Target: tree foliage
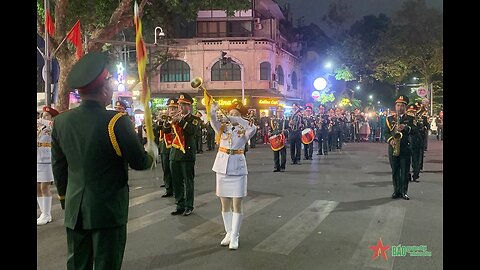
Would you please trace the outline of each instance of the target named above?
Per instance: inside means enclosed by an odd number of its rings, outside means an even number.
[[[101,42],[95,42],[95,40],[109,40],[116,39],[121,40],[118,36],[123,30],[127,41],[134,41],[133,8],[134,0],[59,0],[50,2],[50,12],[54,14],[55,34],[50,40],[53,49],[57,47],[77,20],[81,21],[82,37],[87,36],[90,41],[86,46],[87,51],[101,51],[105,44]],[[190,20],[194,20],[199,9],[204,8],[215,8],[226,10],[231,16],[235,10],[244,10],[250,8],[251,4],[249,0],[198,0],[194,1],[182,0],[138,0],[140,14],[144,28],[145,41],[150,43],[154,32],[154,26],[161,25],[168,29],[172,18],[180,16]],[[66,77],[76,60],[74,56],[74,48],[67,41],[66,45],[62,45],[55,56],[60,65],[59,92],[56,104],[57,109],[61,111],[68,109],[68,98],[70,89],[66,83]],[[44,37],[45,30],[43,1],[37,0],[37,32]],[[148,30],[152,32],[147,34]]]

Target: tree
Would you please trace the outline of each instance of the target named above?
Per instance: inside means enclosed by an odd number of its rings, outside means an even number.
[[[90,40],[108,40],[115,39],[122,30],[129,30],[134,36],[133,13],[133,0],[57,0],[53,6],[50,0],[51,15],[54,10],[55,34],[50,40],[52,48],[57,48],[67,32],[77,20],[81,20],[82,35],[88,36]],[[226,10],[228,15],[232,15],[235,10],[247,10],[251,5],[250,0],[200,0],[196,1],[178,0],[166,0],[162,1],[150,0],[139,0],[139,10],[145,30],[160,23],[168,26],[169,19],[178,16],[183,16],[187,19],[191,20],[195,19],[198,10],[204,7]],[[56,107],[60,112],[68,109],[70,89],[66,83],[66,77],[76,60],[71,46],[65,44],[60,47],[55,56],[60,65],[59,92]],[[43,36],[45,31],[44,22],[44,12],[43,1],[37,0],[37,32]],[[87,51],[100,51],[105,44],[98,42],[90,42],[86,45]],[[149,35],[144,34],[145,42],[149,42]]]
[[[443,76],[443,18],[439,11],[427,7],[424,0],[410,0],[403,3],[402,9],[397,12],[394,20],[394,24],[382,38],[377,53],[376,62],[377,66],[375,74],[376,78],[382,80],[394,80],[398,82],[404,80],[407,75],[411,73],[418,73],[422,75],[422,80],[427,85],[434,80],[440,80]]]

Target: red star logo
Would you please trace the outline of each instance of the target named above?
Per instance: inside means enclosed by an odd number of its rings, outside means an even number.
[[[369,246],[369,248],[373,250],[374,254],[372,256],[372,260],[374,260],[379,257],[378,256],[382,255],[385,259],[386,260],[388,260],[386,253],[386,251],[391,247],[389,246],[384,246],[380,237],[379,239],[376,246]]]

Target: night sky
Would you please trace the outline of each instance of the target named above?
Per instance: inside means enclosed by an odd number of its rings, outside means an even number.
[[[290,3],[293,17],[293,23],[295,27],[297,24],[297,19],[302,16],[304,16],[304,24],[308,25],[311,23],[315,23],[326,32],[328,33],[328,31],[321,20],[328,10],[330,3],[339,1],[337,0],[275,0],[279,5],[283,7],[285,3]],[[351,22],[352,23],[366,15],[384,13],[391,18],[393,13],[400,8],[404,0],[342,0],[342,3],[351,5],[351,10],[355,17]],[[433,8],[437,9],[441,12],[443,12],[443,0],[426,0],[427,6]]]

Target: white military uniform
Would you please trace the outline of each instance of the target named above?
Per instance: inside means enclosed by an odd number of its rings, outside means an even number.
[[[217,105],[213,104],[211,108],[211,119],[210,123],[217,136],[221,131],[220,137],[220,142],[219,146],[225,149],[228,149],[227,153],[220,151],[217,153],[212,170],[216,172],[216,195],[220,197],[245,197],[247,194],[247,176],[248,172],[247,168],[246,159],[244,154],[233,154],[232,150],[239,150],[244,151],[245,145],[248,141],[256,132],[256,125],[251,126],[248,121],[240,117],[229,117],[233,123],[237,121],[238,125],[234,126],[230,123],[224,124],[225,125],[221,133],[222,123],[217,119],[216,115]]]
[[[51,161],[51,136],[52,126],[53,122],[49,120],[43,119],[38,119],[37,122],[37,182],[50,182],[54,180],[53,175]]]

